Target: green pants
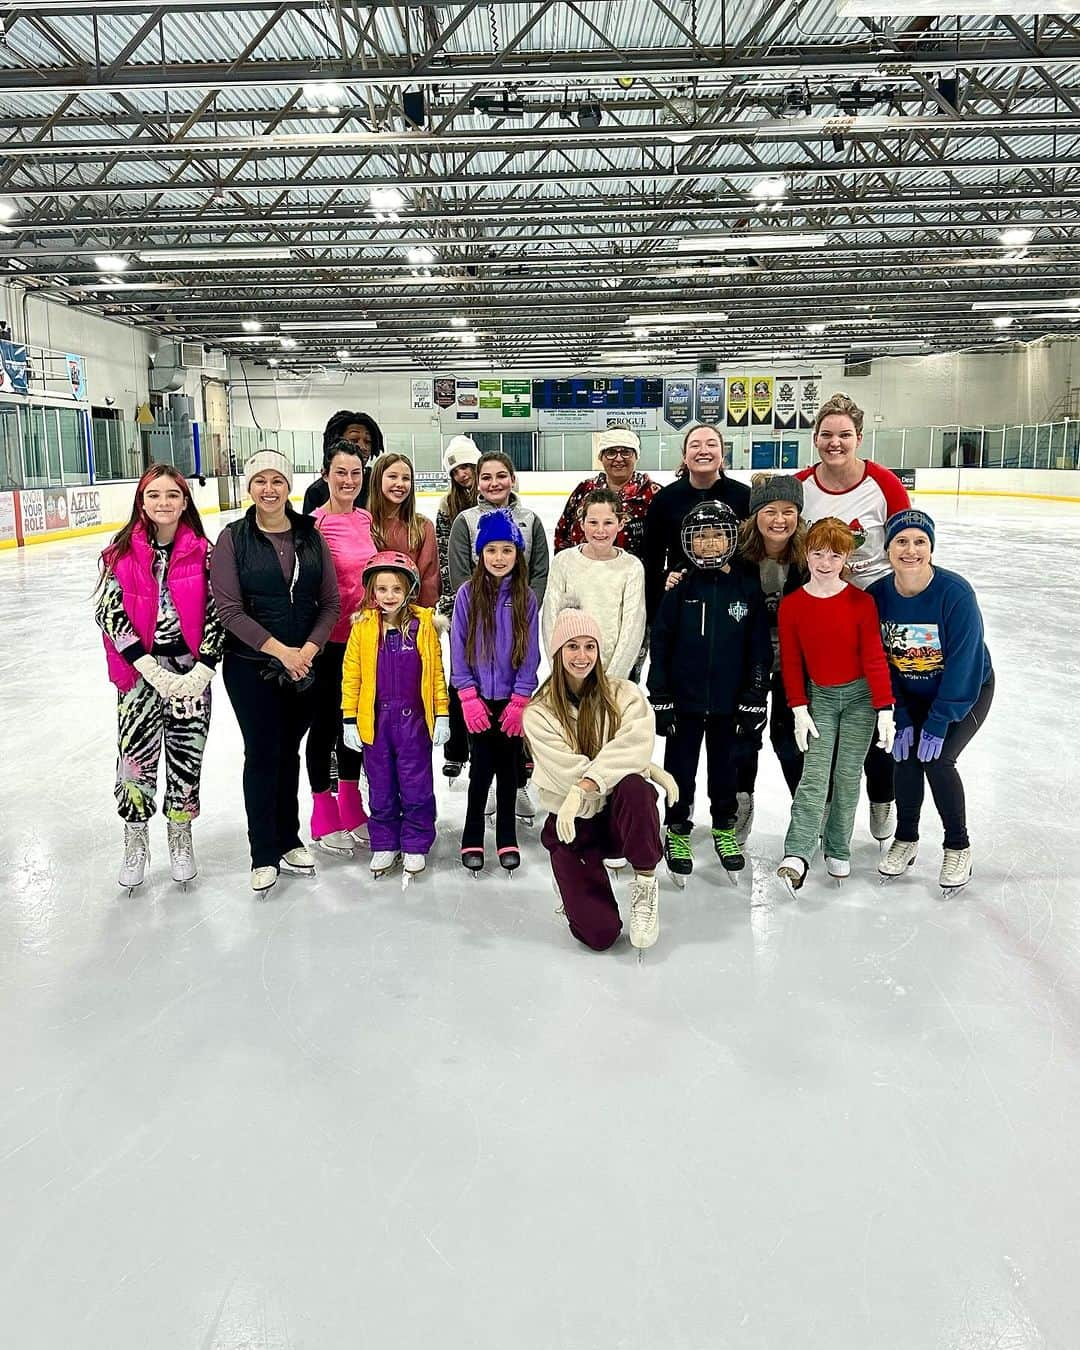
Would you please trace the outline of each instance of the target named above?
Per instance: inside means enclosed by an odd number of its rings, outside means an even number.
[[[821,687],[809,682],[809,710],[820,735],[809,740],[800,782],[793,801],[789,827],[785,839],[785,854],[802,858],[808,863],[813,859],[820,831],[825,855],[839,859],[848,859],[860,788],[863,764],[876,726],[876,713],[871,703],[867,680],[860,678],[847,684]],[[835,746],[836,758],[831,801],[824,819]]]

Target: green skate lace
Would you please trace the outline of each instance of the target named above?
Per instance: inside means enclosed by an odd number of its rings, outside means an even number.
[[[736,839],[734,829],[713,829],[712,834],[715,845],[722,857],[732,857],[741,855],[741,849]]]
[[[678,860],[692,860],[693,856],[690,844],[690,836],[668,831],[666,842],[671,857]]]

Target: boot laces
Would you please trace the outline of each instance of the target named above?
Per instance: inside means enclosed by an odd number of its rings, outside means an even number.
[[[692,860],[692,854],[689,836],[669,831],[666,840],[668,850],[671,857],[681,860]]]
[[[733,829],[715,829],[712,831],[716,846],[723,857],[730,857],[738,855],[741,851]]]
[[[635,882],[631,898],[631,909],[633,917],[643,923],[651,923],[656,910],[658,897],[658,887],[655,882],[644,878],[638,878]]]

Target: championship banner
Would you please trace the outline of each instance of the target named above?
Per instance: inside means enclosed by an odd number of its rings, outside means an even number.
[[[812,430],[818,409],[820,405],[820,382],[817,378],[809,377],[800,380],[799,399],[799,430]]]
[[[778,430],[796,429],[798,421],[798,381],[796,377],[779,376],[775,378],[774,391],[773,418],[773,429]]]
[[[479,385],[477,380],[465,380],[457,379],[456,384],[456,403],[457,407],[456,416],[458,420],[477,420],[479,416]]]
[[[727,378],[727,392],[726,403],[728,427],[746,427],[749,423],[750,409],[749,381],[747,376],[732,376]]]
[[[454,405],[456,398],[456,379],[452,377],[442,377],[434,379],[434,403],[440,408],[445,410]]]
[[[725,379],[716,377],[707,379],[698,379],[696,392],[697,420],[702,423],[723,426],[725,417]]]
[[[64,359],[68,374],[68,378],[73,399],[84,401],[87,397],[83,357],[76,354],[66,353]]]
[[[422,378],[412,378],[411,383],[411,406],[413,410],[431,410],[433,406],[432,380]]]
[[[757,426],[771,426],[773,419],[773,405],[774,377],[758,375],[753,378],[752,389],[752,425]]]
[[[27,394],[27,350],[25,345],[0,340],[0,392],[22,394]]]
[[[482,411],[500,413],[502,406],[502,381],[497,379],[480,379],[479,384],[479,407]]]
[[[694,384],[692,380],[666,379],[664,383],[664,420],[675,429],[680,429],[692,419],[693,411]]]
[[[501,397],[502,417],[507,418],[529,418],[532,413],[532,380],[502,380],[501,385]]]

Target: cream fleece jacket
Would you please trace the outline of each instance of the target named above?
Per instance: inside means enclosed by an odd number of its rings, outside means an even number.
[[[631,772],[648,776],[655,743],[655,720],[652,708],[638,686],[627,680],[612,680],[613,693],[622,718],[618,731],[591,761],[571,748],[557,719],[542,701],[533,700],[524,712],[524,731],[533,755],[534,767],[532,783],[546,812],[558,812],[568,792],[583,778],[590,778],[598,784],[599,791],[587,797],[580,816],[588,819],[603,809],[607,796]]]
[[[577,600],[577,606],[597,620],[601,631],[601,655],[604,671],[610,679],[624,679],[629,676],[640,650],[645,630],[645,577],[641,562],[626,550],[618,550],[616,558],[606,561],[592,560],[584,556],[580,547],[572,547],[556,554],[551,564],[541,617],[541,626],[544,648],[548,650],[557,615],[572,600]]]

